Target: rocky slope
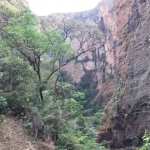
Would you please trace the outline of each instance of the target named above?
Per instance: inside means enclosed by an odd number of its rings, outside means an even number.
[[[20,120],[15,119],[17,118],[11,117],[6,117],[2,115],[0,117],[0,150],[35,150],[54,150],[54,147],[52,142],[50,141],[44,142],[39,140],[35,140],[33,137],[29,136],[29,134],[27,130],[23,128],[23,125],[26,125]]]

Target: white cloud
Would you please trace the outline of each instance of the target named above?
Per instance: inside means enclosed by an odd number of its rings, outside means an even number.
[[[88,10],[93,8],[101,1],[99,0],[27,0],[29,3],[30,9],[35,13],[38,15],[47,15],[53,13],[63,13],[74,12],[78,12]]]

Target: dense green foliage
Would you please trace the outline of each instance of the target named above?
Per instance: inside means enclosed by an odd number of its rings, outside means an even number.
[[[142,138],[144,142],[144,145],[140,148],[138,149],[141,150],[149,150],[150,148],[150,135],[148,131],[145,131],[145,133]]]
[[[35,138],[40,138],[44,139],[50,136],[55,143],[57,150],[62,150],[66,149],[71,150],[101,150],[105,148],[95,142],[95,138],[96,132],[102,112],[101,110],[93,112],[91,117],[90,113],[91,109],[85,109],[85,105],[83,105],[83,101],[88,97],[82,92],[77,90],[72,84],[68,83],[65,77],[65,73],[60,70],[72,57],[73,50],[70,43],[64,42],[63,36],[55,30],[47,30],[47,29],[40,31],[38,26],[39,22],[35,16],[30,11],[25,11],[7,18],[5,25],[0,27],[0,100],[0,113],[5,113],[11,110],[15,115],[25,117],[24,127],[30,128]]]
[[[63,37],[55,30],[44,30],[39,32],[38,29],[38,23],[39,23],[35,16],[29,12],[25,12],[25,13],[15,17],[16,18],[10,18],[7,23],[7,26],[2,29],[1,31],[1,35],[3,39],[3,47],[8,48],[14,53],[19,53],[21,58],[29,63],[36,75],[35,77],[37,81],[39,86],[38,89],[42,103],[43,106],[44,104],[44,100],[43,91],[45,87],[45,83],[47,84],[48,81],[56,71],[58,71],[60,67],[64,64],[64,62],[70,58],[72,51],[71,45],[70,43],[66,43],[63,41]],[[47,62],[41,60],[44,59],[47,55],[48,54],[49,54],[51,59],[47,59]],[[50,70],[45,70],[43,69],[45,67]]]

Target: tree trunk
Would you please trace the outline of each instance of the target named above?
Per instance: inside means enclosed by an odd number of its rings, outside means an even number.
[[[44,101],[43,92],[43,88],[41,86],[39,89],[40,97],[42,102],[42,106],[44,106]]]
[[[37,71],[39,83],[41,84],[41,78],[40,65],[40,56],[37,63]],[[40,97],[42,102],[42,106],[44,106],[44,102],[43,89],[44,89],[43,85],[40,85],[39,90]]]

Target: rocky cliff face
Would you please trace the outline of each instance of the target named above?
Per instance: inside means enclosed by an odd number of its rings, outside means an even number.
[[[111,147],[117,148],[122,147],[128,147],[132,145],[137,146],[141,141],[141,137],[145,129],[150,130],[149,106],[150,102],[150,51],[150,30],[149,26],[150,20],[149,13],[150,15],[150,2],[146,0],[122,0],[124,1],[117,0],[113,0],[113,7],[112,11],[106,11],[105,6],[100,6],[100,11],[101,9],[106,30],[106,34],[107,40],[105,46],[108,51],[112,51],[111,59],[107,56],[108,62],[113,59],[112,63],[118,68],[118,75],[116,75],[116,82],[113,90],[113,94],[111,98],[107,104],[105,108],[105,116],[103,119],[103,125],[99,129],[99,133],[97,139],[98,143],[104,140],[109,140],[113,141]]]
[[[89,81],[88,87],[83,87],[85,88],[89,88],[94,89],[92,83],[97,81],[96,88],[99,91],[94,91],[89,94],[95,96],[91,96],[90,100],[95,101],[96,101],[101,105],[104,107],[111,98],[115,87],[115,77],[118,71],[118,60],[119,50],[121,46],[122,42],[120,38],[118,37],[117,24],[116,25],[117,19],[116,12],[114,6],[114,4],[112,0],[107,0],[109,1],[100,2],[96,8],[89,11],[82,12],[73,14],[72,17],[77,20],[80,20],[88,24],[93,24],[97,25],[100,31],[102,32],[105,39],[104,43],[99,45],[96,49],[91,50],[91,51],[84,54],[82,56],[68,64],[65,68],[69,74],[70,74],[73,79],[74,82],[83,84],[81,83],[86,79],[88,83]]]
[[[102,124],[99,128],[99,132],[97,138],[97,142],[101,142],[104,140],[112,141],[111,146],[113,148],[129,147],[133,145],[136,146],[141,143],[141,137],[146,129],[150,131],[150,116],[149,118],[150,96],[150,26],[149,28],[150,20],[150,2],[147,0],[109,0],[107,1],[101,1],[99,5],[95,9],[88,11],[74,14],[74,19],[82,20],[83,21],[97,24],[99,28],[104,35],[106,40],[99,50],[93,50],[77,60],[70,63],[66,68],[73,78],[74,82],[82,82],[82,79],[86,76],[90,83],[92,82],[91,78],[98,81],[97,88],[100,92],[95,93],[95,97],[93,100],[101,101],[100,97],[104,96],[104,101],[100,103],[104,108],[105,114],[102,120]],[[102,57],[101,51],[105,52]]]

